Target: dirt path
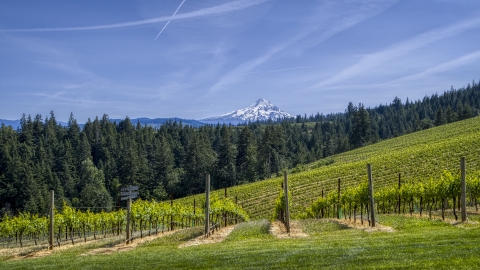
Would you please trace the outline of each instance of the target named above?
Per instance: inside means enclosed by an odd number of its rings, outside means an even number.
[[[224,227],[212,234],[207,238],[202,235],[196,238],[190,240],[186,242],[179,245],[179,248],[183,248],[191,246],[196,246],[205,244],[209,244],[218,243],[224,240],[233,230],[235,226],[233,224],[232,226]]]
[[[139,244],[157,239],[158,238],[163,237],[179,231],[177,230],[173,231],[168,231],[163,233],[159,233],[155,235],[134,239],[132,243],[128,244],[128,245],[124,242],[121,243],[111,247],[107,247],[94,249],[88,252],[81,254],[81,256],[93,255],[100,254],[110,254],[118,252],[122,252],[131,250],[137,247]]]
[[[20,248],[0,249],[0,256],[14,256],[8,260],[20,260],[25,259],[38,258],[48,256],[57,251],[65,250],[74,247],[82,246],[84,245],[93,243],[93,241],[91,240],[86,242],[82,241],[79,241],[74,244],[64,242],[60,247],[56,246],[55,245],[54,250],[48,250],[46,247],[42,248],[34,247],[24,248]],[[113,241],[117,241],[121,239],[120,237],[113,237],[115,238],[110,238],[95,240],[98,241],[109,242]]]
[[[73,245],[71,244],[64,244],[59,247],[55,246],[53,251],[46,248],[37,248],[33,247],[29,248],[20,248],[0,249],[0,257],[8,257],[13,256],[8,260],[17,260],[38,258],[48,256],[56,252],[64,250],[75,247],[81,246],[86,244],[99,243],[103,243],[106,245],[114,245],[110,247],[100,248],[94,249],[88,252],[80,255],[83,256],[97,254],[110,254],[115,252],[119,252],[126,251],[136,248],[138,244],[149,241],[150,241],[173,233],[177,231],[167,231],[169,232],[160,233],[156,235],[149,236],[141,238],[134,239],[133,243],[126,245],[123,240],[124,236],[112,238],[101,239],[93,241],[82,242],[78,242]]]
[[[278,238],[301,238],[308,237],[308,235],[307,234],[303,232],[301,225],[298,221],[290,221],[290,233],[287,233],[286,227],[285,226],[282,222],[278,221],[275,221],[271,223],[271,224],[269,232]]]

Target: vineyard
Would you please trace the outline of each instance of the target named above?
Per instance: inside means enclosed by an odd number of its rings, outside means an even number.
[[[342,183],[342,189],[356,187],[367,178],[366,164],[372,164],[373,180],[376,190],[397,185],[399,173],[404,183],[428,183],[431,178],[435,181],[442,178],[443,171],[447,170],[455,174],[459,173],[461,156],[466,158],[467,176],[474,172],[480,171],[480,116],[471,119],[429,129],[388,140],[324,159],[311,164],[293,169],[289,176],[289,188],[292,196],[290,212],[293,218],[301,217],[305,211],[323,192],[327,194],[337,189],[338,178]],[[235,187],[229,189],[229,195],[238,197],[238,203],[242,206],[252,219],[265,218],[270,218],[275,207],[275,202],[282,181],[282,177],[275,178]],[[197,195],[177,200],[178,202],[187,203],[195,198],[199,199],[202,195]],[[219,195],[221,191],[215,191],[211,193]]]
[[[384,214],[403,214],[408,213],[411,215],[416,211],[422,218],[422,213],[427,212],[431,219],[433,210],[437,211],[440,210],[442,219],[445,220],[445,212],[450,206],[455,219],[458,220],[458,216],[456,212],[456,207],[460,208],[460,199],[461,193],[460,178],[460,174],[454,174],[448,171],[444,171],[441,176],[437,179],[430,178],[429,181],[416,183],[412,182],[405,183],[399,187],[391,186],[387,186],[376,190],[374,194],[375,204],[374,212]],[[314,218],[337,217],[338,212],[343,212],[345,219],[352,219],[352,213],[355,222],[358,212],[362,223],[363,223],[362,215],[369,212],[369,201],[368,182],[366,181],[355,187],[350,187],[338,193],[338,191],[330,191],[326,197],[319,197],[306,211],[306,217]],[[478,213],[478,199],[480,196],[480,178],[478,174],[467,178],[466,186],[467,196],[470,200],[469,204],[475,207]]]
[[[475,269],[479,265],[478,248],[478,202],[480,198],[480,118],[473,119],[439,127],[368,146],[294,169],[288,173],[288,204],[292,217],[308,236],[301,239],[292,238],[278,239],[270,232],[270,222],[266,220],[251,222],[232,228],[233,232],[222,242],[205,246],[178,247],[203,233],[205,201],[205,195],[201,194],[167,202],[137,200],[131,204],[130,220],[133,241],[143,242],[139,238],[174,230],[173,232],[143,243],[123,254],[89,253],[107,247],[118,240],[125,241],[126,223],[126,208],[108,212],[94,208],[85,211],[65,205],[55,208],[54,223],[55,246],[70,244],[67,250],[57,249],[48,256],[35,259],[19,259],[6,253],[1,258],[0,264],[4,269],[99,268],[157,268],[161,265],[180,268],[263,268],[267,265],[272,268],[347,268],[410,268],[450,269],[455,268]],[[282,187],[283,177],[230,188],[212,192],[210,202],[211,227],[224,226],[262,217],[281,219],[287,204]],[[48,247],[49,217],[34,215],[25,212],[13,217],[5,216],[0,224],[0,248],[8,252],[18,247],[32,247],[39,250]],[[451,224],[440,219],[457,219],[460,193],[460,158],[466,159],[466,191],[469,209],[468,216],[473,222]],[[369,213],[373,210],[379,214],[375,219],[380,225],[390,227],[391,231],[368,231],[344,225],[353,223],[330,218],[350,219],[354,222],[369,222]],[[366,164],[372,164],[375,209],[369,209],[369,193]],[[318,254],[326,254],[325,259],[317,260]],[[93,241],[111,237],[112,241]],[[80,242],[88,242],[84,245],[76,245]]]
[[[415,133],[364,147],[301,167],[294,168],[289,174],[289,202],[292,218],[313,217],[333,217],[340,205],[345,218],[368,212],[368,195],[366,191],[366,164],[372,164],[373,178],[375,189],[376,213],[411,213],[415,211],[430,216],[433,210],[440,210],[443,217],[446,210],[451,209],[456,218],[455,208],[458,204],[460,158],[465,156],[467,167],[467,177],[468,197],[470,205],[477,207],[480,193],[480,143],[480,117],[471,119]],[[217,225],[261,218],[270,218],[283,202],[279,198],[279,192],[282,179],[278,177],[272,179],[234,187],[228,190],[229,198],[220,199],[223,190],[212,191],[210,218],[213,224]],[[137,201],[132,205],[131,216],[133,238],[176,229],[203,225],[205,201],[203,193],[169,202]],[[109,212],[80,211],[65,204],[55,212],[55,244],[59,246],[64,244],[122,235],[126,229],[126,209]],[[47,246],[49,220],[45,217],[23,213],[13,217],[5,216],[0,224],[0,247]],[[338,184],[341,180],[342,186],[338,195]],[[401,187],[397,185],[401,177]]]
[[[84,241],[122,235],[126,229],[126,210],[122,209],[115,211],[94,213],[89,210],[81,211],[64,204],[60,212],[55,209],[54,222],[56,245],[60,246],[66,242],[74,244],[79,241]],[[183,205],[164,202],[146,201],[138,200],[132,204],[130,220],[132,224],[133,239],[166,231],[170,231],[180,228],[199,226],[204,225],[204,207],[205,201],[201,202],[198,207],[191,205]],[[48,247],[48,234],[49,220],[45,217],[41,217],[27,213],[22,213],[12,218],[5,216],[0,224],[0,248],[33,246]],[[248,220],[248,215],[228,198],[222,199],[214,196],[210,202],[210,213],[213,224],[222,225]]]

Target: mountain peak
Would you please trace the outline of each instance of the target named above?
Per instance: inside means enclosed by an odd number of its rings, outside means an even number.
[[[233,111],[229,113],[214,117],[198,120],[207,123],[230,123],[234,124],[243,123],[250,121],[258,121],[275,120],[292,117],[291,115],[279,109],[279,108],[263,98],[259,98],[255,103],[246,108]]]
[[[261,104],[271,104],[270,102],[262,98],[260,98],[253,104],[256,106],[257,106]]]

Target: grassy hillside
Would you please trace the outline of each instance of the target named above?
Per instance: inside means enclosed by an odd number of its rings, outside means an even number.
[[[444,169],[457,171],[459,167],[459,161],[462,156],[466,157],[467,167],[467,174],[480,169],[480,117],[474,118],[406,135],[333,156],[316,162],[296,170],[301,172],[289,174],[289,186],[292,193],[292,202],[293,206],[291,210],[293,217],[297,216],[316,198],[320,196],[323,188],[326,193],[335,188],[340,177],[343,187],[351,186],[366,178],[366,164],[371,163],[375,188],[398,183],[398,174],[401,174],[403,180],[421,181],[433,177],[438,177]],[[238,201],[250,215],[252,219],[269,218],[272,214],[274,207],[274,203],[280,189],[282,177],[229,188],[228,197],[238,197]],[[177,200],[179,202],[189,204],[196,198],[197,202],[203,200],[204,195],[197,195]],[[223,190],[219,190],[213,193],[219,196],[223,196]]]

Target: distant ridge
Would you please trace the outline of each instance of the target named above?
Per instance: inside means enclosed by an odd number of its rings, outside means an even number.
[[[286,112],[280,109],[268,101],[262,98],[260,98],[253,104],[246,108],[237,110],[218,116],[199,120],[200,122],[212,124],[222,123],[229,124],[237,124],[249,122],[273,120],[277,120],[285,118],[289,118],[294,117]]]
[[[196,120],[190,119],[185,119],[174,117],[172,118],[157,118],[153,119],[147,118],[138,118],[130,119],[130,122],[135,125],[136,125],[139,121],[142,126],[149,126],[154,128],[158,128],[162,125],[169,121],[173,122],[182,123],[182,125],[188,125],[192,127],[200,127],[205,125],[205,123],[200,122]],[[118,123],[126,119],[109,119],[110,122],[114,122]]]
[[[10,120],[0,119],[0,126],[2,123],[6,126],[10,126],[15,130],[21,127],[20,120],[21,119],[15,120]],[[67,122],[57,121],[57,124],[59,124],[63,126],[68,126],[68,124]]]
[[[16,130],[20,125],[20,120],[10,120],[0,119],[0,126],[2,122],[6,126],[10,126],[14,129]]]
[[[192,127],[200,127],[205,125],[205,123],[200,122],[196,120],[188,119],[184,119],[175,117],[173,118],[157,118],[153,119],[147,118],[140,118],[130,119],[131,123],[135,126],[139,121],[142,126],[149,126],[154,128],[158,128],[162,125],[169,121],[180,123],[180,122],[184,125],[188,125]],[[0,119],[0,126],[2,122],[6,126],[11,126],[15,130],[21,127],[20,120],[10,120]],[[57,121],[57,123],[64,127],[68,126],[68,122]],[[109,119],[110,122],[114,122],[118,123],[126,119]],[[77,124],[83,129],[84,124]]]

